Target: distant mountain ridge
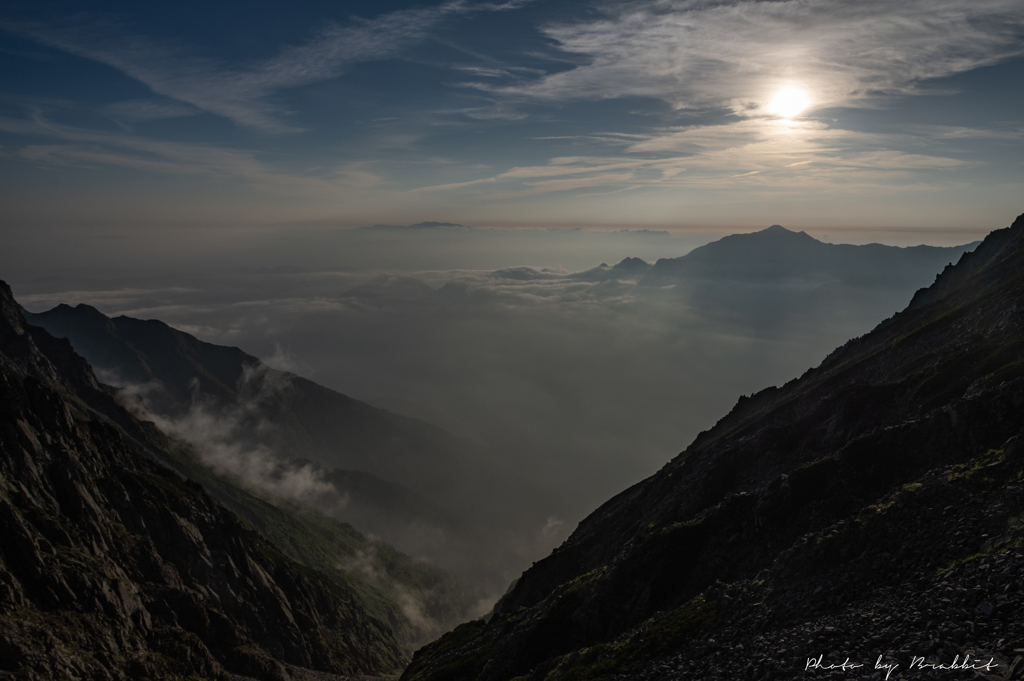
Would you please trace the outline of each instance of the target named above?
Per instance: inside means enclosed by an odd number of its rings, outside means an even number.
[[[942,267],[958,260],[961,254],[976,247],[978,242],[955,247],[918,246],[905,248],[879,244],[857,245],[824,243],[803,232],[794,232],[778,224],[754,233],[734,234],[700,247],[681,257],[658,259],[643,282],[651,284],[678,278],[711,278],[753,280],[774,280],[792,278],[838,281],[862,285],[895,285],[930,280]]]
[[[1014,647],[1024,633],[1024,596],[1018,588],[1024,574],[1024,214],[1009,228],[995,231],[914,297],[911,305],[861,338],[854,338],[796,380],[741,398],[732,410],[656,474],[613,497],[582,522],[565,543],[525,572],[488,620],[465,624],[416,654],[402,681],[577,681],[583,679],[786,679],[802,677],[811,658],[871,665],[877,660],[907,668],[914,655],[938,665],[969,656],[999,665],[988,678],[1018,678],[1024,662]],[[808,244],[799,234],[782,236]]]
[[[429,230],[448,231],[470,231],[475,228],[455,223],[427,221],[407,226],[383,224],[378,224],[357,228],[357,231],[425,231]]]
[[[268,441],[287,458],[312,460],[330,469],[360,470],[441,498],[448,483],[441,471],[461,464],[463,443],[439,428],[376,408],[290,373],[275,370],[237,348],[206,343],[156,320],[141,320],[123,316],[111,319],[87,304],[71,307],[63,304],[43,313],[26,313],[26,319],[58,337],[65,337],[92,365],[122,385],[152,386],[145,398],[154,412],[174,417],[190,411],[197,395],[215,410],[244,404],[255,429],[261,419],[275,424],[270,431],[253,432],[253,444]]]
[[[626,280],[639,280],[650,272],[652,265],[638,257],[626,257],[612,267],[606,263],[602,263],[597,267],[569,275],[570,278],[581,281],[591,281],[596,282]]]

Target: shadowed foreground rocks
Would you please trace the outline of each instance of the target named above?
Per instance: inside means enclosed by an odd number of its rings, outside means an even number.
[[[386,674],[400,668],[404,658],[389,628],[366,614],[356,597],[319,574],[292,561],[213,500],[200,487],[141,454],[139,444],[108,416],[140,433],[148,429],[117,406],[69,344],[25,323],[6,285],[0,282],[0,679],[226,679],[229,672],[257,679],[289,679],[288,665],[338,674]],[[89,406],[102,403],[103,414]]]
[[[616,496],[584,520],[564,544],[525,573],[497,606],[492,619],[465,624],[418,652],[402,677],[404,681],[646,679],[703,679],[886,678],[876,664],[894,664],[889,679],[1024,678],[1024,598],[1020,588],[1024,571],[1024,222],[1023,215],[1009,228],[997,231],[917,294],[907,309],[839,349],[800,378],[741,399],[733,410],[655,475]],[[938,670],[924,665],[963,664],[965,656],[993,664],[986,670]],[[821,657],[821,668],[807,669],[808,660]],[[847,661],[860,667],[824,669]]]

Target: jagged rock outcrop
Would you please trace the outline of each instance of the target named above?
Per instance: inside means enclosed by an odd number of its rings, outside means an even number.
[[[25,323],[7,285],[0,282],[0,679],[140,679],[225,678],[227,671],[261,679],[287,679],[286,664],[337,673],[386,673],[401,666],[403,655],[388,627],[367,615],[355,596],[319,574],[292,561],[213,500],[197,483],[187,481],[143,454],[127,426],[142,434],[152,429],[121,409],[97,382],[86,362],[65,342]],[[103,403],[99,412],[89,402]]]
[[[525,573],[488,621],[466,624],[417,653],[404,680],[600,679],[604,678],[697,679],[719,678],[790,679],[804,674],[807,658],[825,655],[824,663],[860,662],[868,679],[879,656],[906,671],[915,656],[934,664],[953,662],[955,654],[996,659],[999,678],[1018,678],[1024,663],[1014,661],[1024,628],[1018,583],[1024,572],[1024,218],[1019,217],[1010,228],[995,232],[918,294],[907,309],[832,353],[820,366],[785,385],[741,398],[733,410],[655,475],[616,496],[584,520],[564,544]]]

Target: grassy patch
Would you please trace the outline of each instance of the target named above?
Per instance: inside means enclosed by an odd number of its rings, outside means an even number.
[[[437,641],[424,649],[431,659],[439,659],[450,655],[450,660],[438,667],[419,667],[415,661],[406,671],[408,681],[423,681],[427,679],[437,679],[450,680],[475,678],[486,664],[494,644],[494,640],[480,644],[473,650],[461,655],[453,654],[459,649],[467,646],[480,637],[486,626],[481,619],[460,625]]]
[[[968,480],[974,477],[986,467],[1000,463],[1006,460],[1006,453],[1002,450],[989,450],[986,454],[982,456],[965,463],[952,466],[946,471],[946,477],[947,481],[952,482],[956,480]]]
[[[562,657],[555,668],[546,675],[545,681],[597,681],[609,679],[635,665],[674,651],[683,643],[707,630],[714,625],[718,615],[716,603],[700,594],[685,605],[669,613],[652,618],[626,638],[580,650]]]

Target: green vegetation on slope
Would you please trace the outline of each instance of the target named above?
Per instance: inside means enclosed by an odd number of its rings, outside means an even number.
[[[451,573],[402,553],[384,543],[367,537],[348,524],[290,502],[260,498],[236,485],[203,465],[181,446],[169,442],[159,451],[162,459],[180,473],[202,484],[211,495],[239,516],[292,559],[327,576],[336,584],[355,594],[372,616],[390,625],[396,636],[409,653],[465,620],[476,600],[467,585]]]

